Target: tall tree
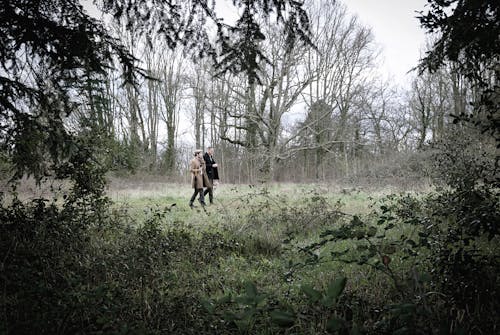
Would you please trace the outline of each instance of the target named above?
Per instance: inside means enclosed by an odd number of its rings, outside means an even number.
[[[88,77],[104,75],[106,69],[118,62],[123,66],[123,77],[126,82],[134,82],[138,75],[146,75],[137,66],[136,60],[126,49],[104,26],[102,22],[88,15],[83,9],[79,0],[13,0],[0,2],[0,66],[0,113],[2,145],[9,153],[20,177],[23,173],[31,173],[40,178],[55,166],[44,162],[50,157],[51,161],[57,164],[70,153],[71,136],[65,129],[63,123],[64,116],[71,113],[81,102],[85,88],[80,79],[84,74]],[[215,2],[210,3],[206,0],[174,1],[157,0],[95,0],[98,7],[114,19],[125,22],[127,27],[147,36],[153,32],[162,36],[171,48],[180,44],[197,56],[211,56],[220,65],[222,70],[247,72],[250,79],[256,77],[256,60],[261,54],[255,49],[263,35],[255,19],[263,15],[275,18],[288,37],[287,41],[292,45],[297,38],[308,39],[308,20],[301,3],[293,0],[250,0],[233,2],[236,7],[243,9],[244,17],[236,27],[225,25],[214,13]],[[212,42],[209,37],[209,32],[214,25],[217,30],[217,39]]]
[[[265,70],[260,77],[260,85],[250,81],[246,85],[244,91],[240,91],[237,97],[242,99],[242,103],[245,107],[240,115],[231,112],[234,117],[243,119],[243,126],[246,136],[244,140],[223,135],[224,140],[244,146],[249,151],[251,156],[258,159],[258,168],[262,173],[262,178],[267,179],[272,178],[275,164],[280,158],[282,151],[280,144],[282,133],[283,120],[286,115],[291,112],[303,92],[310,83],[313,74],[301,72],[301,67],[307,48],[297,48],[287,49],[286,40],[277,33],[273,33],[274,28],[270,27],[267,34],[268,39],[261,47],[268,55],[267,64],[260,66]]]
[[[64,118],[76,109],[83,101],[87,87],[81,77],[102,78],[107,67],[113,64],[115,54],[123,66],[125,76],[130,79],[138,74],[134,67],[134,59],[117,40],[113,39],[99,22],[85,14],[78,1],[38,1],[14,0],[2,2],[0,6],[0,67],[0,117],[2,145],[10,152],[12,161],[17,169],[16,176],[21,177],[24,173],[33,174],[38,180],[52,169],[49,157],[54,164],[60,163],[61,159],[71,153],[71,135],[66,132],[64,126]]]
[[[488,132],[495,137],[500,147],[500,87],[499,83],[500,77],[500,5],[499,1],[451,0],[442,1],[434,0],[428,0],[430,6],[426,13],[422,12],[420,18],[421,25],[431,33],[438,33],[438,38],[419,65],[420,71],[427,70],[434,72],[445,66],[448,61],[454,64],[454,70],[468,79],[478,93],[477,97],[472,101],[475,107],[475,113],[471,115],[461,110],[455,111],[462,114],[455,115],[458,119],[471,120],[483,130]]]
[[[186,79],[184,73],[186,69],[183,59],[182,53],[178,50],[172,50],[167,52],[161,51],[158,61],[159,62],[158,77],[161,81],[157,82],[163,102],[163,104],[160,115],[166,126],[166,145],[164,157],[165,168],[168,174],[174,173],[176,158],[176,136],[178,131],[180,102],[183,97],[181,93],[186,85]]]
[[[358,126],[356,118],[356,97],[360,95],[366,83],[366,78],[370,76],[377,55],[373,37],[370,29],[362,25],[356,17],[349,15],[345,6],[337,2],[323,0],[309,2],[309,8],[313,41],[319,51],[310,50],[305,64],[307,72],[316,74],[304,95],[309,112],[314,114],[306,117],[306,121],[314,123],[304,123],[302,129],[307,133],[320,127],[321,133],[325,134],[316,138],[321,141],[316,143],[309,141],[307,146],[298,146],[299,150],[312,150],[311,154],[315,157],[315,176],[322,176],[331,164],[325,161],[327,151],[333,155],[341,151],[345,159],[350,148],[356,146],[355,142]],[[324,122],[320,125],[313,124],[321,120],[331,120],[331,122]],[[350,169],[344,158],[345,173]],[[321,110],[325,115],[316,115]]]

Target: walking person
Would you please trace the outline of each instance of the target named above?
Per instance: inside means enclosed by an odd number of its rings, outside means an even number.
[[[206,169],[206,173],[211,187],[207,187],[204,192],[204,195],[208,194],[209,198],[210,204],[213,204],[213,196],[214,180],[219,180],[218,170],[218,166],[214,159],[213,154],[214,156],[214,151],[213,147],[208,147],[206,152],[203,157],[206,165],[205,167]]]
[[[192,184],[193,189],[194,187],[194,192],[190,200],[189,205],[192,209],[194,206],[194,201],[199,193],[199,201],[202,206],[205,206],[205,203],[203,189],[203,184],[204,180],[203,176],[204,170],[202,165],[203,157],[201,156],[202,150],[198,149],[194,151],[194,158],[190,162],[190,169]]]

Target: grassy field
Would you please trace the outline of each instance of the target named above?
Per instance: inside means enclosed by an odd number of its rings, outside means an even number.
[[[253,200],[256,196],[266,194],[272,197],[279,197],[285,203],[300,203],[306,198],[316,194],[322,196],[331,203],[341,202],[343,212],[354,214],[362,214],[368,212],[372,203],[376,200],[398,191],[393,187],[365,190],[354,187],[341,187],[334,185],[296,184],[273,184],[264,186],[221,184],[215,190],[215,205],[206,207],[208,215],[223,210],[237,209],[241,204]],[[157,182],[143,183],[131,183],[115,181],[109,188],[107,193],[116,204],[125,206],[136,213],[147,207],[158,207],[176,205],[176,210],[173,215],[186,211],[191,213],[187,217],[200,211],[200,205],[194,212],[189,208],[188,202],[193,192],[189,185],[181,184],[170,184]]]
[[[49,184],[34,195],[26,181],[18,190],[21,202],[15,201],[0,213],[10,224],[2,226],[8,231],[0,245],[9,257],[5,265],[8,276],[1,306],[0,333],[32,333],[42,328],[47,333],[112,334],[455,334],[477,333],[478,329],[497,330],[498,320],[491,311],[497,310],[494,299],[489,303],[482,303],[496,294],[498,239],[470,238],[455,239],[456,222],[464,217],[474,224],[480,216],[486,223],[495,221],[498,204],[486,197],[471,211],[468,198],[458,207],[456,196],[421,187],[417,190],[320,184],[218,185],[213,205],[191,209],[188,204],[192,191],[188,184],[172,184],[136,178],[110,180],[106,198],[84,198],[74,202],[64,195],[70,186]],[[463,208],[462,215],[456,215],[456,208]]]
[[[349,319],[361,327],[373,307],[389,303],[397,293],[390,279],[375,269],[357,264],[335,261],[329,254],[343,252],[351,246],[345,241],[304,253],[304,249],[320,240],[323,232],[349,222],[356,216],[368,217],[380,199],[396,191],[392,189],[365,190],[328,185],[298,184],[275,184],[263,186],[221,184],[215,191],[215,202],[204,209],[198,204],[194,210],[187,205],[193,190],[185,185],[155,183],[130,185],[115,184],[107,191],[114,203],[114,208],[128,218],[128,223],[135,228],[143,226],[145,222],[155,222],[155,230],[183,235],[187,245],[176,247],[171,253],[168,281],[168,294],[180,299],[191,297],[198,302],[204,302],[204,309],[214,318],[208,322],[221,333],[235,331],[225,320],[230,320],[240,333],[263,333],[276,332],[278,328],[269,321],[273,317],[286,319],[292,315],[298,332],[321,333],[329,327],[326,322],[334,316],[340,320]],[[314,292],[327,292],[331,284],[343,277],[348,278],[342,306],[324,306],[304,292],[304,287],[312,288]],[[252,301],[261,293],[262,301]],[[311,255],[319,261],[310,264]],[[304,319],[296,319],[296,315],[302,315]],[[403,263],[394,262],[395,267]],[[259,294],[251,293],[255,289]]]

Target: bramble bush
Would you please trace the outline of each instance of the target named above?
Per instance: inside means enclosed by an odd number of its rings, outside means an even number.
[[[368,333],[383,333],[395,331],[399,334],[446,334],[493,333],[499,328],[499,321],[494,311],[500,309],[499,261],[500,251],[498,246],[500,214],[498,174],[494,145],[477,134],[473,137],[464,137],[463,130],[452,133],[449,138],[433,145],[430,156],[433,167],[435,184],[442,185],[435,191],[423,196],[405,194],[401,195],[392,195],[381,201],[373,212],[365,217],[356,216],[339,226],[324,230],[319,239],[301,250],[310,258],[309,264],[319,263],[325,260],[317,257],[318,251],[347,241],[350,247],[340,251],[332,251],[330,255],[324,257],[336,262],[358,265],[375,269],[392,281],[394,289],[392,300],[400,302],[378,306],[383,312]]]
[[[146,208],[144,219],[130,216],[126,209],[113,207],[103,193],[104,179],[86,180],[100,171],[83,151],[66,168],[78,165],[84,169],[73,174],[73,189],[62,199],[37,199],[23,203],[13,194],[10,200],[2,199],[0,211],[1,297],[0,333],[34,333],[49,334],[87,333],[210,334],[286,333],[381,334],[441,334],[494,333],[499,327],[495,311],[499,309],[498,226],[500,215],[493,151],[483,142],[462,141],[453,137],[434,146],[429,153],[439,189],[422,195],[391,195],[375,203],[371,214],[348,215],[341,211],[342,204],[328,199],[316,191],[307,192],[299,200],[271,194],[266,188],[244,195],[216,215],[200,212],[211,224],[194,227],[170,219],[172,207]],[[367,282],[361,285],[357,275],[363,275]]]

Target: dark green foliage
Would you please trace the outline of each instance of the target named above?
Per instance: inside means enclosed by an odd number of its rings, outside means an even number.
[[[89,104],[94,118],[99,103],[88,90],[89,82],[103,81],[107,70],[120,64],[123,82],[136,84],[138,77],[147,77],[146,73],[137,66],[137,61],[123,45],[104,27],[103,23],[86,14],[78,0],[13,0],[3,2],[0,6],[0,65],[2,69],[0,76],[0,116],[1,152],[7,152],[16,171],[16,179],[27,173],[39,180],[52,172],[52,168],[66,159],[72,147],[75,134],[69,133],[63,125],[66,117],[83,105]],[[260,60],[263,56],[259,48],[259,42],[266,37],[260,32],[259,14],[274,15],[283,26],[291,46],[298,39],[307,40],[308,20],[301,4],[295,1],[286,0],[234,2],[239,8],[244,7],[244,14],[235,28],[231,28],[225,25],[216,17],[212,7],[204,0],[195,0],[176,3],[160,0],[150,1],[104,0],[96,2],[105,13],[109,13],[115,20],[125,23],[127,28],[148,37],[153,35],[163,37],[171,48],[180,44],[198,57],[212,56],[224,71],[245,72],[252,83],[256,79]],[[209,41],[207,29],[209,22],[217,24],[218,40],[214,45]]]
[[[107,210],[106,199],[98,196],[77,198],[70,194],[62,204],[40,201],[24,204],[16,200],[1,210],[2,230],[0,236],[1,265],[3,270],[0,285],[6,289],[1,294],[2,333],[106,333],[129,332],[133,333],[232,334],[238,329],[243,333],[250,330],[281,333],[298,324],[303,329],[310,327],[321,330],[336,327],[340,321],[344,332],[350,323],[341,300],[346,281],[341,275],[319,290],[321,300],[300,306],[291,306],[307,298],[304,293],[288,294],[259,289],[251,282],[232,285],[217,268],[220,260],[233,255],[241,262],[258,265],[264,257],[280,258],[284,255],[281,249],[269,251],[268,247],[258,243],[257,236],[227,234],[222,230],[185,228],[179,221],[171,226],[169,222],[170,209],[147,209],[143,223],[134,222],[123,209],[111,211]],[[278,215],[269,219],[279,218],[287,205],[282,203],[282,208],[274,208]],[[300,206],[288,204],[288,208],[296,208],[296,214],[301,213]],[[332,322],[315,326],[323,317]],[[222,294],[227,293],[227,298],[208,298]],[[314,213],[307,212],[303,217],[313,217]],[[324,201],[318,196],[312,203]],[[254,220],[256,216],[248,216],[246,220]],[[281,286],[279,280],[271,286]],[[274,200],[268,194],[265,199]],[[221,293],[219,286],[226,289]],[[273,213],[270,207],[266,213]],[[298,294],[304,298],[294,298]]]
[[[4,2],[0,6],[0,16],[3,18],[0,23],[0,63],[2,67],[0,78],[0,114],[2,147],[10,156],[18,178],[25,174],[32,175],[39,180],[49,173],[69,156],[74,148],[74,134],[69,133],[64,126],[65,118],[81,104],[86,82],[80,79],[84,77],[102,78],[107,68],[113,65],[113,55],[116,55],[122,64],[127,78],[133,78],[139,71],[133,68],[134,59],[120,44],[106,32],[101,24],[84,13],[80,4],[76,1],[32,1],[17,0]]]
[[[496,157],[497,153],[492,139],[485,135],[474,129],[465,129],[458,127],[451,129],[446,137],[439,141],[432,143],[428,150],[429,156],[428,160],[431,164],[430,173],[436,185],[449,187],[455,189],[460,192],[468,192],[473,191],[476,187],[487,186],[494,188],[500,185],[499,165]]]
[[[203,318],[198,318],[201,312],[200,298],[196,296],[196,288],[199,284],[193,279],[179,283],[175,278],[179,266],[192,266],[191,271],[215,260],[225,244],[222,236],[205,234],[202,239],[180,228],[162,229],[167,211],[151,210],[144,224],[136,229],[128,228],[126,216],[114,214],[102,208],[98,216],[93,210],[97,208],[94,203],[87,206],[67,200],[62,207],[42,200],[27,204],[14,200],[11,206],[0,211],[0,245],[2,274],[0,283],[3,288],[0,301],[1,321],[0,333],[36,334],[106,333],[128,332],[137,333],[193,333],[206,328]],[[182,287],[189,289],[177,291]]]
[[[498,194],[484,189],[477,189],[468,193],[453,190],[429,195],[421,199],[411,196],[392,196],[383,201],[378,210],[364,219],[355,216],[347,223],[335,228],[324,231],[319,241],[302,249],[309,259],[305,264],[320,264],[329,260],[374,269],[387,276],[395,289],[385,304],[379,307],[383,312],[371,331],[384,332],[397,330],[400,334],[436,333],[437,329],[444,329],[441,333],[448,334],[461,329],[467,333],[482,332],[492,332],[499,324],[494,312],[500,307],[499,276],[498,223],[500,219],[500,208],[498,204]],[[319,301],[321,295],[310,287],[303,287],[310,300]],[[348,242],[349,247],[339,250],[333,246],[343,242]],[[334,248],[330,254],[323,252],[324,248]],[[467,318],[459,318],[467,310]],[[323,256],[318,259],[319,249]]]
[[[442,316],[441,329],[451,331],[453,323],[457,332],[461,329],[466,333],[493,332],[498,328],[498,318],[489,316],[492,310],[498,310],[500,298],[498,277],[499,271],[497,243],[500,223],[498,157],[491,139],[495,139],[498,148],[500,139],[499,100],[500,87],[498,83],[499,74],[500,26],[500,3],[493,1],[451,0],[447,1],[430,1],[429,11],[420,17],[421,25],[430,31],[439,33],[437,40],[420,65],[420,69],[435,71],[449,62],[454,70],[468,79],[476,91],[472,101],[475,112],[471,115],[455,115],[457,120],[471,121],[478,130],[489,135],[484,136],[463,127],[454,128],[447,138],[433,145],[434,178],[446,188],[424,199],[419,211],[412,215],[419,228],[419,237],[415,246],[418,250],[427,249],[428,267],[432,274],[432,287],[443,295],[441,301],[447,312]],[[468,310],[468,317],[465,321],[459,315]]]
[[[40,333],[75,332],[77,328],[71,328],[71,321],[67,323],[68,319],[75,317],[74,313],[78,313],[78,297],[72,294],[85,295],[85,282],[91,282],[87,272],[83,271],[82,264],[87,261],[86,252],[89,244],[88,223],[96,221],[98,206],[94,203],[67,201],[62,208],[46,199],[38,199],[29,204],[23,204],[15,198],[9,208],[0,208],[1,234],[1,246],[3,275],[1,281],[4,288],[1,301],[3,332],[12,333],[31,333],[35,331]]]
[[[41,201],[25,204],[15,201],[1,212],[2,227],[0,238],[1,266],[5,270],[0,278],[3,290],[0,302],[4,332],[25,333],[62,333],[127,332],[201,334],[268,333],[318,333],[357,334],[363,333],[438,334],[456,333],[460,329],[466,332],[487,332],[497,326],[493,310],[497,309],[498,293],[496,234],[490,242],[482,232],[463,230],[461,234],[470,238],[467,246],[457,235],[458,224],[472,223],[474,216],[499,221],[498,205],[484,194],[474,205],[474,212],[464,204],[473,201],[469,197],[459,204],[459,197],[453,190],[422,197],[392,196],[379,203],[373,213],[367,216],[339,216],[337,205],[313,194],[299,205],[268,194],[261,195],[261,207],[268,201],[274,205],[262,208],[262,216],[248,212],[239,216],[238,231],[230,232],[226,226],[189,228],[169,220],[170,208],[146,210],[144,222],[136,222],[123,210],[95,212],[91,209],[101,202],[74,203],[70,195],[62,205]],[[320,241],[309,246],[297,243],[300,231],[295,225],[310,229],[301,235],[309,240],[322,230]],[[358,277],[343,274],[356,266],[369,282],[360,290]],[[273,243],[267,246],[255,242],[275,233],[285,244]],[[319,223],[307,222],[316,216],[325,221],[334,212],[338,220]],[[238,277],[238,272],[247,267],[254,269],[250,277]],[[379,290],[381,297],[371,301],[365,296]],[[331,266],[340,262],[347,267]],[[276,225],[285,229],[272,231]],[[281,259],[271,266],[269,261]],[[318,274],[326,277],[318,282]]]
[[[203,305],[208,312],[215,318],[222,318],[236,328],[237,332],[243,334],[256,332],[260,329],[268,329],[272,333],[280,333],[284,329],[292,329],[300,323],[310,324],[320,332],[327,331],[333,333],[337,332],[348,333],[348,322],[336,313],[343,308],[335,306],[340,299],[346,284],[346,277],[338,277],[323,291],[316,290],[309,285],[303,285],[300,290],[306,299],[306,303],[298,306],[298,310],[294,311],[292,306],[285,303],[286,298],[274,296],[269,293],[260,293],[253,282],[246,282],[241,293],[237,295],[227,294],[220,298],[204,300]],[[323,318],[327,318],[327,322],[322,322],[322,326],[314,324]]]
[[[216,68],[221,74],[229,71],[236,73],[245,73],[249,84],[260,83],[259,72],[263,61],[269,61],[260,46],[260,42],[267,39],[261,28],[261,18],[268,19],[272,16],[282,25],[286,39],[287,48],[291,49],[300,41],[312,46],[309,31],[309,20],[306,12],[301,2],[285,0],[254,0],[250,1],[234,1],[238,7],[242,7],[242,13],[234,27],[228,26],[221,21],[217,22],[217,32],[218,38],[217,42],[221,48],[219,59],[216,59]]]
[[[308,258],[303,264],[320,264],[329,260],[374,269],[388,277],[394,288],[385,305],[379,307],[383,312],[371,331],[387,332],[396,330],[401,334],[436,333],[444,334],[485,332],[492,333],[499,326],[495,311],[500,308],[499,256],[500,251],[498,247],[500,214],[499,196],[494,177],[495,171],[494,156],[491,150],[495,145],[453,138],[448,142],[441,142],[431,156],[435,173],[445,188],[422,197],[407,195],[387,197],[370,216],[362,217],[354,216],[347,222],[323,231],[319,240],[301,249]],[[305,292],[313,299],[319,299],[319,295],[309,287]],[[348,247],[339,248],[335,246],[346,242]]]
[[[446,60],[458,63],[468,76],[480,80],[484,79],[479,69],[480,65],[498,63],[497,55],[500,49],[500,6],[498,2],[494,1],[455,0],[437,1],[429,0],[429,12],[420,12],[424,15],[419,17],[422,26],[432,33],[441,33],[431,52],[429,51],[422,65],[428,66],[431,70],[435,70],[444,65]]]
[[[457,121],[462,120],[470,121],[482,131],[490,133],[497,141],[497,145],[500,145],[500,117],[498,112],[500,108],[500,87],[498,80],[500,73],[500,7],[499,1],[455,0],[447,0],[443,1],[429,0],[429,9],[419,17],[422,26],[429,32],[438,34],[438,38],[431,49],[422,60],[419,66],[421,71],[427,69],[433,72],[444,66],[447,62],[451,62],[456,72],[468,78],[471,83],[478,92],[471,102],[474,106],[475,111],[474,115],[460,114],[455,116]],[[449,112],[454,115],[454,110]]]

